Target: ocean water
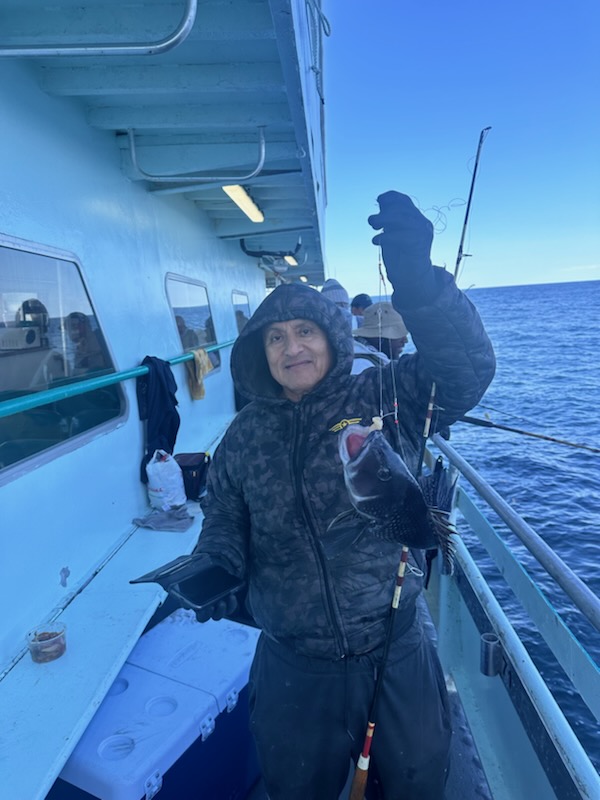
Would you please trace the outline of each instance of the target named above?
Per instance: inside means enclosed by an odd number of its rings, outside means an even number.
[[[469,414],[492,422],[600,449],[600,281],[469,290],[467,294],[479,310],[497,355],[497,374],[480,405]],[[589,588],[600,597],[600,454],[515,433],[457,423],[452,428],[451,443],[550,546]],[[600,728],[586,706],[574,696],[566,677],[507,590],[493,563],[479,546],[484,573],[595,765],[600,769]],[[600,665],[600,636],[512,534],[508,534],[509,542],[568,625],[581,639],[596,662]]]

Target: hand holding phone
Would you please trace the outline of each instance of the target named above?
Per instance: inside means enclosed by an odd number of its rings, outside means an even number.
[[[175,598],[181,607],[193,610],[199,622],[206,622],[210,617],[217,620],[234,613],[238,605],[237,594],[245,588],[245,581],[233,575],[220,565],[214,557],[204,554],[193,555],[180,557],[130,582],[131,583],[154,582],[158,583]]]

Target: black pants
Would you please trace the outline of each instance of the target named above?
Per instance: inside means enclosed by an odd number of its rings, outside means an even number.
[[[251,725],[267,790],[270,800],[337,800],[346,780],[351,757],[355,762],[362,748],[381,651],[333,662],[298,655],[262,635],[260,639],[250,675],[250,703]],[[442,800],[447,771],[451,731],[447,695],[441,666],[434,648],[416,623],[392,644],[380,697],[371,753],[370,777],[376,773],[384,800]]]

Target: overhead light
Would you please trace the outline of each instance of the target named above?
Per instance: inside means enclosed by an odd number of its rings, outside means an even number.
[[[298,262],[297,261],[294,257],[293,255],[285,255],[284,258],[285,262],[290,266],[294,267],[298,266]]]
[[[299,280],[304,283],[306,283],[308,282],[308,278],[304,275],[300,275],[302,276],[299,276]]]
[[[251,198],[243,187],[239,185],[227,185],[222,187],[223,190],[230,198],[248,217],[252,222],[259,223],[264,222],[264,215]]]

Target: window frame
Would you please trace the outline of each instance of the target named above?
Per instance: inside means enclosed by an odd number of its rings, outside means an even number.
[[[120,383],[116,383],[120,404],[119,414],[92,427],[58,442],[49,447],[32,454],[0,469],[0,486],[5,484],[41,465],[51,462],[65,454],[79,449],[94,439],[100,434],[106,434],[123,425],[130,415],[130,403],[126,392]],[[31,240],[27,240],[0,232],[0,247],[69,263],[74,266],[103,338],[103,342],[114,372],[120,371],[111,345],[106,335],[101,316],[97,311],[85,275],[85,271],[81,261],[75,253],[53,246]],[[45,390],[26,392],[23,396],[42,394]],[[81,381],[86,380],[89,376],[82,375],[76,377]],[[10,414],[5,419],[9,419],[16,414]]]
[[[167,272],[165,276],[165,291],[166,299],[170,309],[176,333],[180,341],[183,352],[191,352],[191,348],[184,347],[177,325],[176,312],[169,293],[169,280],[171,280],[188,285],[200,287],[205,290],[210,319],[211,318],[215,335],[215,341],[210,343],[199,344],[198,347],[210,346],[214,344],[219,344],[219,340],[216,323],[213,315],[212,306],[210,299],[208,286],[204,281],[177,273]],[[218,365],[213,364],[213,369],[203,378],[205,380],[215,373],[220,371],[222,366],[222,358],[219,350],[214,353],[218,356]]]

